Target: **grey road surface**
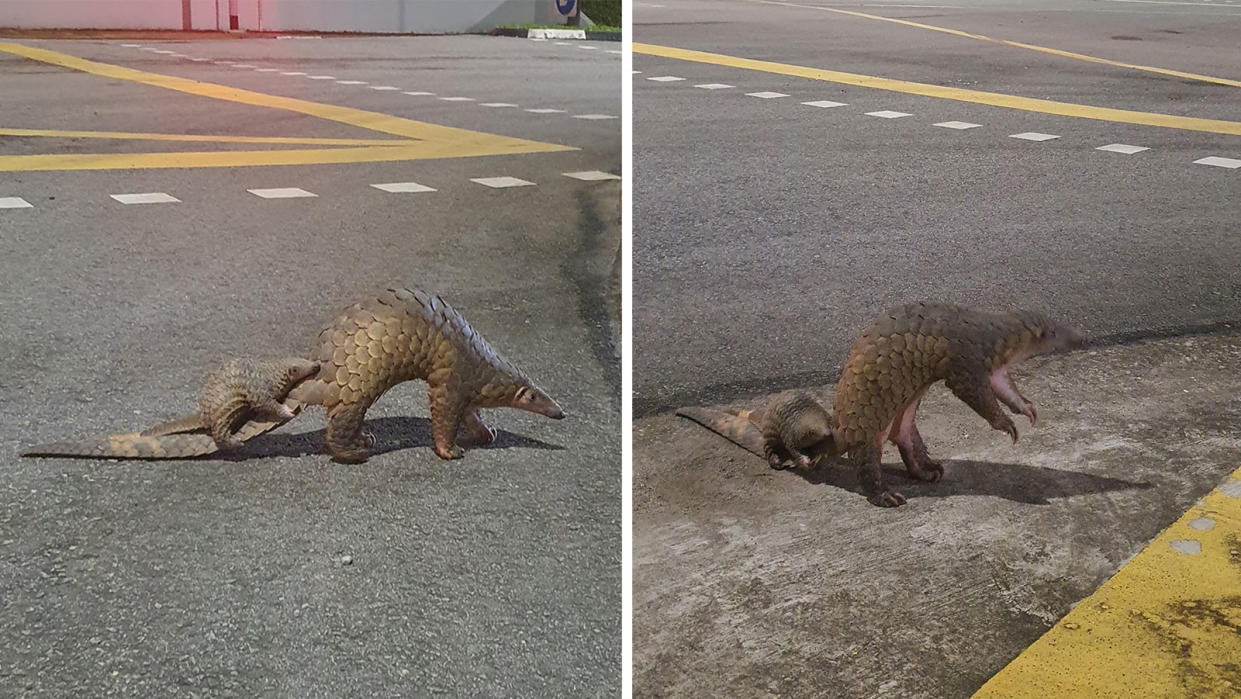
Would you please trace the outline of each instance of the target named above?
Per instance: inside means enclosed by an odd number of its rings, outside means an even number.
[[[477,131],[575,147],[565,152],[392,162],[285,166],[0,173],[0,200],[30,205],[0,209],[0,307],[5,330],[0,355],[11,368],[0,381],[0,688],[4,696],[612,696],[618,690],[620,661],[619,360],[606,292],[619,233],[619,182],[566,178],[568,172],[620,173],[620,63],[615,44],[566,45],[487,37],[417,37],[275,41],[17,41],[121,67]],[[430,449],[423,383],[393,388],[367,414],[379,442],[365,465],[336,465],[323,451],[322,411],[312,411],[232,457],[173,462],[18,459],[25,445],[78,435],[135,430],[191,410],[199,382],[223,357],[303,354],[325,319],[355,296],[393,282],[441,293],[500,351],[561,402],[569,418],[558,422],[512,410],[484,411],[500,439],[456,462],[441,462]],[[0,54],[0,124],[8,128],[300,138],[385,138],[381,134],[300,114],[225,102]],[[40,136],[0,137],[0,156],[248,149],[254,145]],[[125,205],[111,195],[163,193],[180,202]],[[315,197],[262,199],[248,189],[300,188]],[[532,185],[494,190],[471,179],[515,177]],[[371,185],[415,182],[435,191],[389,193]]]
[[[1241,248],[1236,238],[1241,174],[1237,3],[916,0],[858,2],[689,0],[636,4],[634,82],[635,687],[637,695],[967,697],[1237,465],[1241,412],[1237,367]],[[1028,364],[1016,380],[1039,407],[1040,421],[1013,446],[940,388],[920,410],[921,433],[948,470],[943,482],[923,487],[899,477],[910,504],[890,511],[867,505],[847,467],[836,463],[808,479],[768,469],[764,462],[670,411],[680,406],[755,401],[782,388],[831,385],[858,330],[885,308],[927,298],[992,309],[1031,308],[1081,327],[1097,340],[1095,350]],[[944,98],[945,87],[1078,105],[1215,120],[1205,131],[1084,118]],[[1203,76],[1171,75],[1117,64],[1148,66]],[[849,74],[806,75],[799,67]]]

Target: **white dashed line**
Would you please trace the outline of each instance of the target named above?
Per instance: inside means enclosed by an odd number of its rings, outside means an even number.
[[[432,92],[418,91],[407,91],[402,93],[403,94],[413,96],[433,96],[436,94]]]
[[[1059,136],[1055,135],[1036,132],[1022,132],[1024,133],[1015,134],[1008,136],[1011,138],[1034,141],[1038,142],[1051,140],[1059,138]]]
[[[599,171],[581,171],[579,172],[567,172],[562,174],[567,177],[584,181],[619,180],[622,178],[610,173]]]
[[[337,80],[336,83],[344,85],[364,85],[368,83],[365,81],[353,80]]]
[[[232,65],[232,61],[212,61],[214,65],[230,66]]]
[[[121,44],[122,47],[137,48],[141,46],[142,45],[136,44]]]
[[[606,120],[617,119],[617,116],[600,114],[585,114],[581,115],[574,115],[572,118],[588,120]]]
[[[631,73],[634,74],[640,74],[643,72],[639,70],[632,70]]]
[[[391,86],[370,86],[370,89],[380,91],[399,91],[400,89],[399,87]]]
[[[281,75],[288,76],[304,76],[307,74],[303,72],[290,71],[288,72],[281,72]]]
[[[277,68],[257,68],[255,72],[261,72],[268,73],[273,72],[277,72],[280,70]]]
[[[585,50],[597,50],[600,48],[596,46],[582,45],[577,47],[580,49]]]
[[[965,130],[979,127],[982,125],[973,123],[960,121],[948,121],[944,122],[935,123],[934,126],[951,129],[960,130]]]
[[[0,197],[0,209],[33,208],[33,205],[20,197]]]
[[[519,106],[513,103],[495,102],[489,102],[487,103],[480,103],[480,107],[481,106],[492,108],[511,108]]]
[[[564,113],[567,111],[562,109],[546,108],[531,108],[523,110],[531,113],[540,114]]]
[[[888,119],[892,119],[912,116],[911,114],[888,110],[883,110],[879,111],[866,113],[866,115],[871,116]]]
[[[190,57],[189,60],[196,62],[207,62],[211,60],[212,59],[200,57]]]
[[[512,177],[505,176],[503,177],[475,178],[471,178],[471,181],[491,188],[503,188],[527,186],[532,186],[536,183]]]
[[[410,193],[433,192],[438,190],[415,182],[396,182],[392,183],[372,184],[371,187],[387,192],[394,193]]]
[[[693,86],[697,88],[710,90],[727,89],[735,87],[735,86],[727,84],[715,83],[708,83],[704,84],[698,84]]]
[[[784,93],[765,91],[759,91],[761,92],[745,93],[748,96],[764,99],[769,99],[787,97],[788,95]]]
[[[1120,153],[1125,154],[1133,154],[1144,151],[1149,150],[1149,147],[1145,147],[1116,143],[1095,148],[1096,150]]]
[[[821,108],[831,108],[843,106],[847,106],[847,103],[843,103],[827,100],[820,100],[816,101],[802,102],[803,105]]]
[[[475,98],[469,97],[440,97],[439,99],[444,101],[455,102],[464,102],[475,101]]]
[[[607,53],[614,54],[621,54],[624,52],[620,50],[606,50]]]
[[[572,45],[570,42],[558,41],[553,43],[555,44],[553,45],[563,46],[567,46]]]
[[[650,81],[661,82],[669,82],[682,81],[686,79],[684,78],[674,76],[659,76],[655,77],[645,78]]]
[[[242,69],[254,69],[257,67],[251,64],[233,63],[231,67]]]
[[[170,203],[179,203],[180,200],[168,194],[160,192],[154,192],[152,193],[114,194],[109,196],[113,199],[123,204],[147,204]]]
[[[155,53],[160,54],[169,55],[174,53],[174,52],[170,50],[155,49],[151,50]]]
[[[1194,161],[1195,164],[1200,164],[1234,169],[1241,168],[1241,160],[1214,156],[1210,156]]]
[[[310,197],[318,197],[315,194],[299,188],[269,188],[265,189],[248,189],[247,191],[261,198],[268,199],[293,198]]]
[[[315,80],[333,80],[337,79],[333,76],[327,75],[312,75],[307,77],[308,79]]]

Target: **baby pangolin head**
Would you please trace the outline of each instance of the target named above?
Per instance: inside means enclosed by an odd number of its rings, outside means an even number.
[[[284,385],[290,390],[295,387],[303,381],[317,374],[320,369],[320,364],[314,361],[298,358],[293,358],[285,361],[284,372],[285,381]]]

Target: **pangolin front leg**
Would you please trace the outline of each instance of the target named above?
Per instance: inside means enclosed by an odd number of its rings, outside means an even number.
[[[918,480],[933,482],[940,480],[944,473],[943,466],[929,457],[929,453],[917,429],[915,422],[916,413],[925,390],[924,388],[906,407],[897,417],[889,434],[889,440],[898,447],[903,461],[909,473]]]
[[[455,444],[458,429],[465,414],[467,407],[463,398],[447,384],[438,382],[430,385],[428,392],[428,402],[430,411],[431,429],[435,453],[442,459],[449,460],[461,458],[464,454],[463,450]]]
[[[856,469],[860,484],[869,501],[875,505],[885,507],[895,507],[905,504],[906,498],[899,493],[890,489],[882,469],[883,438],[880,437],[854,449],[850,455]]]
[[[496,430],[485,424],[478,412],[478,408],[466,410],[461,421],[461,426],[471,444],[480,446],[490,444],[496,439]]]
[[[988,422],[992,428],[1008,433],[1015,444],[1018,439],[1018,431],[1013,422],[1000,406],[986,371],[966,370],[954,372],[946,378],[945,383],[949,390]]]
[[[1037,412],[1033,403],[1024,397],[1017,388],[1006,367],[1002,367],[991,374],[990,385],[1000,401],[1004,403],[1013,413],[1025,415],[1030,421],[1032,426],[1037,423]]]
[[[374,435],[364,427],[364,420],[369,404],[361,402],[339,403],[329,409],[325,441],[330,452],[337,461],[348,463],[360,463],[366,461],[375,443]]]

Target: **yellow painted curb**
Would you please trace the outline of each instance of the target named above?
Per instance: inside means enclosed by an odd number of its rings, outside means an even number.
[[[1241,135],[1241,122],[1198,118],[1091,106],[907,81],[744,58],[699,51],[636,43],[631,46],[634,53],[784,75],[910,94],[1062,116],[1230,135]]]
[[[981,688],[975,698],[1120,697],[1181,697],[1197,699],[1241,696],[1241,473],[1240,469],[1161,534],[1111,578]]]

